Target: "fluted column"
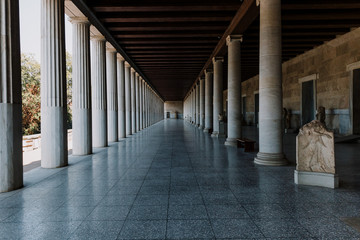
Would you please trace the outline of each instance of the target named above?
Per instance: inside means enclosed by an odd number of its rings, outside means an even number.
[[[255,163],[265,165],[285,165],[287,162],[283,153],[282,124],[282,87],[281,38],[281,0],[260,0],[260,50],[259,89],[259,152],[255,159]]]
[[[65,60],[65,38],[64,23],[64,0],[42,0],[41,5],[41,134],[42,138],[41,157],[41,166],[44,168],[54,168],[66,166],[68,163],[67,138],[67,108]]]
[[[137,80],[139,81],[138,85],[139,83],[139,126],[140,124],[139,129],[142,130],[143,128],[143,90],[142,92],[143,88],[143,81],[141,77]]]
[[[202,77],[200,80],[200,124],[199,128],[202,129],[204,129],[205,125],[205,81]]]
[[[132,123],[131,118],[131,78],[131,67],[129,63],[127,62],[125,62],[125,95],[126,119],[126,137],[132,135],[132,130],[131,132],[132,126],[131,128]]]
[[[92,135],[91,102],[91,87],[90,64],[90,34],[89,30],[90,24],[87,18],[83,17],[84,18],[73,17],[71,21],[73,28],[73,46],[72,73],[73,89],[72,93],[73,137],[73,155],[86,155],[92,153]]]
[[[118,106],[117,79],[116,52],[115,48],[110,47],[106,49],[106,61],[107,93],[107,99],[108,133],[108,142],[114,142],[118,141]]]
[[[119,54],[117,54],[117,79],[118,99],[118,140],[125,138],[126,138],[126,121],[125,92],[125,71],[124,58]]]
[[[132,67],[131,70],[131,134],[135,134],[136,132],[136,100],[135,81],[136,73],[134,69]]]
[[[92,101],[92,121],[93,143],[93,147],[105,147],[108,145],[107,128],[107,97],[106,74],[106,60],[105,45],[106,41],[104,37],[100,35],[91,38],[91,79]]]
[[[205,73],[205,127],[204,132],[209,132],[213,125],[213,110],[212,106],[213,86],[213,74],[212,70],[206,70]]]
[[[19,4],[18,0],[0,0],[0,13],[1,19],[0,23],[1,45],[0,70],[0,192],[5,192],[17,189],[23,186],[23,173],[22,150],[22,121],[21,78],[20,53],[19,24]]]
[[[214,57],[213,60],[214,73],[213,74],[214,81],[213,88],[213,132],[211,136],[214,137],[225,137],[223,133],[219,134],[219,122],[218,118],[219,114],[223,114],[223,63],[224,59],[221,57]]]
[[[241,63],[241,54],[240,56],[241,47],[242,35],[232,35],[227,37],[228,55],[228,101],[227,120],[228,136],[226,140],[225,145],[233,146],[237,146],[237,138],[242,138],[241,125]]]
[[[196,125],[196,89],[194,86],[193,91],[193,124]]]
[[[199,127],[200,125],[200,85],[199,80],[196,84],[196,126]]]
[[[140,111],[139,113],[140,106],[140,102],[139,85],[139,77],[140,77],[138,73],[136,73],[135,78],[135,94],[136,102],[135,106],[136,110],[136,129],[135,127],[136,132],[139,132],[140,128]]]

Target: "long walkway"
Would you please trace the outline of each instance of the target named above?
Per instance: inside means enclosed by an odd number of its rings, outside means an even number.
[[[25,174],[25,188],[10,193],[0,194],[0,239],[174,239],[238,239],[251,238],[255,239],[274,238],[317,239],[360,239],[360,233],[346,223],[356,222],[360,216],[360,189],[357,184],[356,175],[351,175],[354,179],[348,179],[344,188],[333,190],[323,188],[296,186],[293,182],[294,165],[282,167],[264,167],[253,165],[254,153],[245,153],[239,149],[223,146],[223,140],[214,139],[182,120],[167,120],[158,123],[123,141],[102,149],[97,149],[95,154],[84,157],[70,157],[70,167],[58,169],[34,169]],[[350,169],[344,168],[344,174]]]

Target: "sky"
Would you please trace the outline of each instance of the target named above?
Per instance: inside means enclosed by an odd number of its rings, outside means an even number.
[[[40,10],[40,6],[41,0],[19,0],[20,8],[20,30],[21,52],[27,54],[31,53],[34,54],[35,58],[40,62],[41,55],[40,50],[41,33],[40,32],[40,21],[41,17]],[[71,24],[68,20],[68,17],[65,16],[65,27],[66,49],[71,55],[72,51],[72,28]]]

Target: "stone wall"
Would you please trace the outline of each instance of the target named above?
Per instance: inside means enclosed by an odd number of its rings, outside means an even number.
[[[317,76],[315,83],[315,101],[316,107],[321,106],[325,107],[326,111],[326,123],[328,128],[333,130],[337,133],[344,134],[349,134],[351,130],[351,119],[350,115],[351,111],[351,104],[350,99],[351,93],[352,73],[348,66],[360,61],[360,28],[357,28],[322,45],[304,53],[284,63],[283,64],[283,106],[292,111],[292,117],[291,121],[292,127],[297,128],[301,127],[301,85],[298,80],[312,75]],[[247,80],[242,83],[242,96],[246,95],[247,120],[249,122],[253,122],[254,108],[254,92],[258,91],[259,85],[258,84],[259,78],[256,76]]]
[[[183,119],[183,102],[181,101],[166,101],[164,104],[164,118],[167,118],[167,114],[169,111],[170,115],[170,118],[176,118],[176,116],[175,111],[177,114],[177,118],[182,119]]]
[[[23,152],[33,151],[41,148],[41,134],[36,134],[32,135],[27,135],[23,136],[23,140],[22,142],[23,148]],[[67,132],[68,132],[67,137],[68,135],[68,149],[72,149],[72,129],[68,129]]]

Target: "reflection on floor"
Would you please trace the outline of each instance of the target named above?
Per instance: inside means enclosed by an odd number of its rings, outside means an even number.
[[[342,187],[336,190],[314,187],[295,186],[293,182],[294,163],[283,167],[266,167],[254,165],[253,160],[255,153],[245,153],[241,150],[223,145],[224,139],[214,139],[182,120],[167,120],[159,123],[119,143],[112,144],[107,148],[99,149],[92,155],[84,157],[70,157],[70,167],[58,169],[45,169],[37,168],[25,173],[26,187],[20,190],[0,195],[0,238],[19,239],[171,239],[286,238],[311,239],[358,239],[360,235],[355,229],[346,224],[345,219],[360,217],[360,151],[359,144],[336,144],[336,156]],[[285,152],[290,161],[294,162],[294,135],[286,135]],[[257,138],[256,129],[244,128],[244,134],[250,137]]]

